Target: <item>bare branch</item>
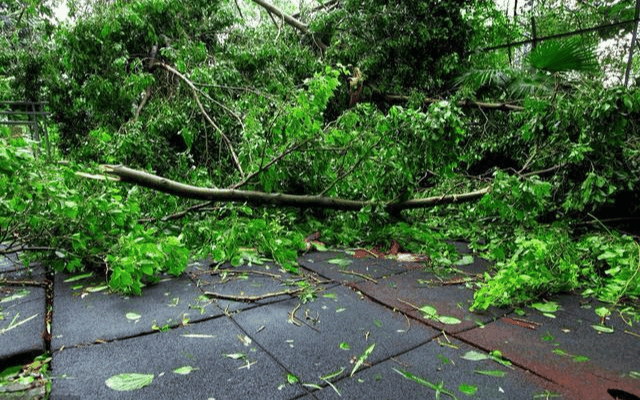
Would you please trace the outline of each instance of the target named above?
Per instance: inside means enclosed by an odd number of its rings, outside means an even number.
[[[276,14],[279,17],[286,23],[291,26],[295,28],[301,32],[305,34],[313,34],[309,30],[307,25],[300,21],[285,13],[277,7],[265,1],[261,0],[252,0],[252,1],[266,9],[270,13]],[[326,50],[327,46],[314,38],[314,42],[323,50]]]

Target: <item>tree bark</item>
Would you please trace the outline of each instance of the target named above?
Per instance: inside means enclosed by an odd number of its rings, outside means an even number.
[[[365,207],[379,205],[375,202],[352,200],[321,196],[297,195],[228,189],[203,188],[185,184],[174,181],[142,171],[132,169],[119,165],[107,165],[103,167],[106,173],[119,177],[120,181],[130,183],[180,197],[200,200],[230,202],[245,202],[253,204],[271,204],[285,207],[308,208],[320,208],[353,211],[357,211]],[[425,208],[444,204],[459,203],[478,199],[491,191],[491,186],[479,190],[461,194],[437,196],[391,203],[386,203],[385,208],[391,212],[397,212],[406,209]],[[87,173],[80,176],[88,177]]]
[[[293,27],[305,34],[309,33],[308,26],[300,21],[286,14],[281,10],[277,7],[273,5],[262,0],[251,0],[261,6],[270,12],[277,15],[282,19],[288,24]]]

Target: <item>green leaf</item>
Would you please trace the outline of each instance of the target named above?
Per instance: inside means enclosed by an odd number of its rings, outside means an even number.
[[[130,320],[136,321],[141,318],[141,315],[133,312],[128,312],[130,313],[126,313],[125,317]]]
[[[327,261],[328,263],[340,266],[345,267],[351,264],[354,261],[350,260],[341,258],[335,258]]]
[[[460,324],[462,321],[454,317],[446,316],[438,316],[437,319],[440,322],[447,325],[451,325]]]
[[[456,262],[456,265],[461,266],[473,264],[474,260],[473,256],[469,255],[464,255],[460,260]]]
[[[81,280],[92,277],[93,276],[93,272],[89,272],[89,273],[82,274],[71,277],[68,278],[63,281],[66,283],[73,282]]]
[[[477,361],[486,360],[490,358],[490,356],[486,354],[471,350],[464,354],[461,358],[472,361]]]
[[[552,313],[557,311],[560,307],[557,303],[553,302],[547,302],[543,303],[537,302],[537,303],[530,304],[532,308],[536,309],[541,312],[546,313]]]
[[[299,378],[293,374],[289,373],[287,375],[287,382],[290,384],[295,384],[299,382]]]
[[[186,375],[193,371],[199,369],[188,365],[185,365],[185,366],[177,368],[173,370],[174,373],[182,375]]]
[[[115,375],[109,378],[105,381],[106,385],[110,388],[117,391],[130,391],[140,389],[151,384],[154,378],[154,374],[145,374],[132,373],[128,374],[121,374]]]
[[[30,291],[25,289],[20,289],[11,295],[0,300],[0,303],[5,303],[24,298],[30,294]]]
[[[430,382],[420,377],[414,375],[407,371],[401,370],[395,369],[397,368],[392,368],[393,370],[401,375],[407,379],[415,382],[421,385],[430,388],[436,392],[435,396],[437,400],[440,398],[440,394],[443,393],[449,396],[455,400],[458,398],[451,392],[445,389],[444,388],[444,383],[437,384],[437,385]]]
[[[433,318],[437,316],[437,309],[429,305],[425,305],[417,309],[423,313],[425,318]]]
[[[353,376],[354,374],[366,360],[370,355],[373,351],[375,347],[375,343],[372,343],[371,345],[367,347],[363,353],[358,358],[351,372],[350,376]]]
[[[497,377],[504,377],[506,374],[506,372],[501,370],[476,370],[473,372],[482,375]]]
[[[565,356],[570,355],[567,352],[561,349],[553,349],[552,351],[553,353],[558,355]]]
[[[342,342],[339,344],[339,348],[345,350],[350,350],[351,348],[351,346],[346,342]]]
[[[476,385],[472,385],[463,383],[459,385],[458,390],[468,396],[472,396],[473,395],[478,391],[478,387]]]
[[[325,375],[321,376],[320,379],[325,380],[329,380],[335,378],[339,376],[344,372],[345,368],[341,368],[341,369]]]
[[[607,333],[609,334],[614,333],[614,328],[599,324],[598,324],[591,325],[592,328],[599,332],[603,333]]]
[[[574,362],[585,362],[590,360],[590,358],[586,356],[574,356],[573,359]]]

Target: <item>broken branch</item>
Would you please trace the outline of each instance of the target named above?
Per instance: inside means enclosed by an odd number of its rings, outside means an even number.
[[[356,211],[368,206],[374,206],[379,203],[373,201],[353,200],[320,196],[298,195],[229,189],[221,189],[205,188],[184,184],[145,172],[128,168],[120,165],[103,165],[105,172],[119,177],[121,181],[135,184],[155,190],[185,198],[211,201],[244,202],[255,204],[270,204],[302,208],[321,208]],[[445,204],[458,203],[477,199],[490,192],[491,186],[479,190],[462,194],[437,196],[386,204],[385,207],[390,211],[399,211],[405,209],[423,208]]]

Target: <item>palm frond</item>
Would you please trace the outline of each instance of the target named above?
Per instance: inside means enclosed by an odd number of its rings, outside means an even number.
[[[476,89],[483,86],[495,87],[500,88],[504,88],[511,78],[508,74],[510,70],[498,69],[481,69],[479,70],[471,70],[455,79],[454,84],[457,86],[468,86]]]
[[[528,76],[521,76],[512,80],[506,90],[506,91],[512,99],[522,99],[532,95],[548,95],[552,93],[554,88],[554,81],[550,77],[543,74],[535,74]]]
[[[550,40],[543,43],[528,55],[528,60],[530,65],[537,69],[550,72],[578,71],[583,72],[594,72],[598,70],[599,65],[594,52],[594,47],[583,42],[580,37],[563,41],[555,40]]]

